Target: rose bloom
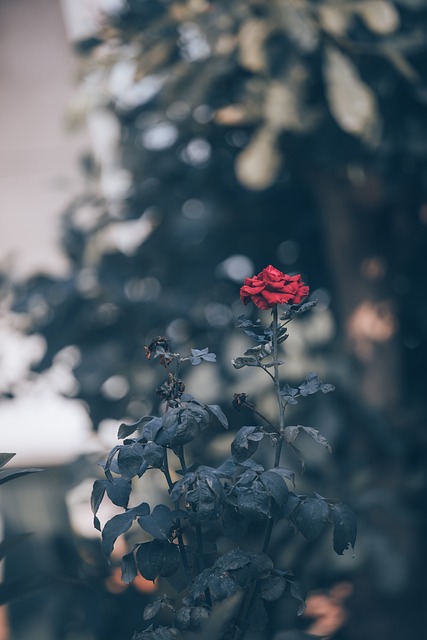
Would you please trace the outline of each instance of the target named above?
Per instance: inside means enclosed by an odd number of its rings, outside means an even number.
[[[240,290],[240,298],[244,305],[252,301],[259,309],[266,310],[273,307],[278,304],[300,304],[305,297],[309,294],[309,287],[303,283],[300,274],[291,276],[280,271],[271,265],[269,265],[258,274],[250,278],[246,278],[243,285]]]

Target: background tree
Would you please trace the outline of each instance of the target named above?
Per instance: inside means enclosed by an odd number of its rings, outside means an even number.
[[[424,124],[427,95],[422,75],[427,55],[423,34],[427,23],[427,4],[421,0],[329,2],[303,0],[189,1],[130,0],[105,17],[96,38],[80,43],[82,73],[73,116],[81,115],[82,104],[90,127],[103,142],[94,157],[85,158],[89,191],[71,206],[64,219],[63,244],[73,266],[69,280],[35,277],[16,290],[15,309],[30,314],[32,331],[43,333],[49,347],[37,370],[49,368],[56,353],[70,344],[77,347],[80,358],[73,371],[79,383],[78,396],[87,403],[95,428],[105,418],[136,418],[153,407],[144,387],[151,377],[144,362],[144,347],[154,335],[165,333],[177,346],[205,342],[218,353],[222,371],[211,390],[213,395],[235,383],[229,360],[229,343],[221,339],[240,311],[238,287],[243,277],[271,262],[289,270],[302,271],[320,301],[315,322],[300,322],[301,330],[311,337],[312,349],[300,357],[319,363],[339,389],[322,417],[340,461],[334,469],[315,468],[327,488],[342,483],[344,500],[357,495],[354,505],[363,523],[358,559],[352,565],[355,594],[345,638],[416,635],[425,623],[421,597],[425,584],[425,517],[422,510],[426,451],[423,429],[426,304],[421,295],[425,274],[427,133]],[[303,574],[312,587],[333,582],[340,574],[314,562],[308,544],[296,551]]]

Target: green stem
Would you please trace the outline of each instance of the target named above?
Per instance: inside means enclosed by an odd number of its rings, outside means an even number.
[[[283,434],[285,424],[284,409],[281,397],[280,390],[279,364],[278,359],[278,339],[279,335],[278,316],[278,310],[277,305],[273,308],[273,353],[274,363],[273,361],[274,369],[274,381],[276,392],[278,404],[279,414],[279,420],[280,432]]]
[[[201,525],[199,522],[195,524],[197,547],[197,555],[199,574],[205,569],[205,563],[203,545],[203,538]],[[182,446],[177,453],[178,457],[180,461],[183,473],[186,474],[187,472],[187,468],[183,448]],[[210,608],[212,603],[209,589],[205,589],[205,594],[206,602]]]
[[[178,545],[184,570],[187,579],[187,583],[189,586],[192,582],[192,578],[191,571],[188,560],[186,549],[183,538],[181,528],[181,521],[179,517],[177,519],[177,535]],[[169,489],[169,493],[173,490],[173,483],[170,475],[167,452],[166,448],[164,454],[164,459],[163,472],[165,476]],[[179,501],[174,501],[175,510],[179,510]]]
[[[273,364],[274,374],[273,378],[277,398],[279,413],[279,431],[275,428],[276,433],[279,433],[279,437],[276,443],[275,452],[274,467],[279,467],[283,441],[283,433],[285,425],[284,409],[280,393],[280,384],[278,354],[278,344],[279,333],[278,312],[277,305],[273,309],[273,334],[272,338],[273,346]],[[249,591],[247,591],[242,603],[236,622],[235,640],[238,640],[244,637],[249,621],[250,613],[254,605],[258,590],[258,581],[255,581]],[[272,516],[268,522],[263,541],[262,552],[267,554],[274,525],[274,519]],[[267,421],[271,426],[271,422]]]
[[[274,431],[274,432],[279,434],[279,431],[276,426],[271,423],[266,417],[257,410],[255,409],[254,405],[251,404],[245,401],[241,403],[243,404],[242,405],[247,407],[251,409],[254,413],[267,423]]]

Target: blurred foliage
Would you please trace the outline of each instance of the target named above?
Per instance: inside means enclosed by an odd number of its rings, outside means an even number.
[[[42,333],[48,348],[36,370],[46,370],[60,351],[79,382],[74,394],[86,402],[95,428],[106,418],[136,418],[152,410],[152,375],[144,362],[144,347],[154,335],[166,334],[174,344],[215,350],[223,369],[211,389],[226,411],[234,379],[229,340],[224,339],[242,309],[237,295],[242,279],[270,263],[289,271],[302,271],[319,303],[314,323],[299,322],[311,351],[298,351],[304,370],[311,361],[337,385],[336,397],[323,405],[311,404],[337,454],[334,466],[322,461],[306,473],[321,477],[326,488],[342,486],[340,497],[352,503],[362,521],[359,556],[345,571],[354,572],[355,592],[346,638],[416,636],[426,622],[420,594],[425,590],[425,488],[426,439],[423,430],[427,312],[425,297],[427,214],[427,130],[425,126],[427,94],[423,74],[427,61],[427,3],[423,0],[366,0],[354,1],[276,0],[188,1],[129,0],[103,17],[98,36],[80,44],[81,78],[69,116],[71,123],[87,122],[95,152],[82,160],[87,174],[87,193],[71,204],[64,218],[63,245],[70,261],[70,277],[61,280],[39,275],[15,288],[14,311],[29,314],[29,331]],[[299,546],[287,539],[297,569],[308,585],[326,586],[343,572],[337,567],[331,572],[311,554],[310,544]],[[276,541],[279,552],[285,539]]]

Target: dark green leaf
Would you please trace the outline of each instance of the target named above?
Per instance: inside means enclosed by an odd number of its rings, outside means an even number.
[[[334,385],[325,383],[321,385],[321,390],[323,393],[327,393],[335,391],[335,387]]]
[[[331,454],[332,450],[332,449],[325,437],[316,429],[312,427],[302,426],[300,426],[301,429],[317,442],[322,445],[326,447]]]
[[[145,445],[143,453],[144,460],[150,467],[157,468],[161,468],[164,462],[164,448],[154,442],[150,442]]]
[[[240,461],[239,460],[238,465],[245,468],[250,469],[257,472],[258,473],[260,473],[264,471],[264,467],[260,464],[256,462],[251,459],[246,459],[248,460]]]
[[[222,426],[226,429],[228,429],[228,420],[219,405],[207,405],[207,409],[216,417]]]
[[[215,563],[215,567],[221,571],[226,571],[239,569],[248,564],[250,564],[252,559],[250,554],[246,551],[239,548],[236,548],[222,555]]]
[[[197,630],[209,617],[209,611],[207,607],[203,606],[199,606],[191,609],[190,618],[191,616],[191,626]]]
[[[286,586],[286,579],[282,576],[277,575],[272,575],[260,581],[260,596],[265,600],[269,601],[273,601],[279,599],[282,595],[285,590]]]
[[[237,462],[243,462],[252,456],[258,448],[258,442],[263,438],[264,434],[255,426],[244,426],[240,428],[232,442],[231,447],[232,458]]]
[[[144,425],[143,432],[143,436],[147,442],[155,441],[157,435],[162,427],[162,419],[158,417],[154,417],[154,418]]]
[[[227,459],[215,470],[215,473],[221,477],[225,477],[230,478],[233,476],[236,471],[236,465],[231,457]]]
[[[119,450],[117,459],[119,470],[123,478],[130,479],[139,474],[140,468],[144,461],[144,446],[137,442],[135,443],[123,445]]]
[[[173,502],[175,502],[179,500],[181,496],[187,492],[191,486],[195,483],[196,479],[196,474],[193,472],[189,472],[180,480],[175,483],[171,492],[170,496]]]
[[[284,436],[286,441],[290,444],[292,444],[298,435],[299,431],[302,430],[306,433],[317,442],[327,448],[330,453],[332,451],[331,447],[326,439],[316,428],[299,425],[293,426],[287,426],[284,430]]]
[[[113,481],[113,477],[111,472],[111,468],[113,461],[114,457],[121,447],[121,445],[117,445],[113,447],[113,448],[110,452],[105,463],[105,465],[101,465],[104,469],[106,477],[111,481]]]
[[[137,570],[136,563],[134,555],[134,549],[130,553],[126,554],[122,557],[121,566],[122,575],[121,576],[122,581],[127,584],[130,584],[137,574]]]
[[[138,516],[142,516],[148,514],[150,510],[148,503],[142,503],[135,507],[115,516],[108,521],[105,525],[102,532],[102,548],[106,556],[109,557],[113,549],[117,537],[126,532],[131,526],[133,522]]]
[[[166,505],[159,504],[154,509],[152,513],[138,518],[138,524],[148,533],[158,540],[168,540],[174,525],[174,521],[172,513]]]
[[[261,486],[251,487],[252,488],[242,487],[236,487],[237,499],[237,507],[240,514],[246,518],[253,520],[259,520],[266,519],[270,514],[270,497],[265,488],[261,488]]]
[[[163,596],[159,596],[151,603],[146,606],[143,613],[143,617],[145,621],[147,621],[155,617],[160,611],[164,605],[164,600]]]
[[[317,304],[318,300],[316,298],[315,300],[309,301],[298,306],[296,305],[284,305],[285,309],[284,314],[279,318],[282,320],[290,320],[299,315],[305,312],[313,307]]]
[[[328,520],[329,512],[329,508],[326,502],[322,499],[307,497],[300,504],[292,513],[292,520],[304,537],[311,541],[318,537],[324,529]]]
[[[285,482],[282,477],[278,474],[271,471],[266,471],[261,474],[260,479],[267,489],[268,492],[275,502],[281,507],[286,502],[289,492],[288,488]]]
[[[289,492],[288,498],[284,506],[281,510],[280,515],[281,518],[286,518],[290,516],[291,514],[296,508],[300,503],[300,502],[299,498],[294,494],[295,493]]]
[[[22,476],[41,471],[43,470],[39,468],[27,468],[25,469],[16,469],[6,470],[0,471],[0,485]]]
[[[113,481],[106,480],[102,481],[107,492],[109,499],[116,505],[125,508],[127,508],[131,490],[131,481],[123,478],[118,477],[113,479]]]
[[[143,423],[143,421],[147,419],[141,418],[141,419],[136,422],[137,423],[130,424],[126,424],[124,423],[120,424],[118,431],[117,438],[120,439],[124,439],[136,431],[139,426]]]
[[[178,569],[180,562],[180,556],[178,546],[172,543],[154,540],[149,542],[141,544],[136,551],[136,561],[138,569],[142,576],[148,580],[155,580],[159,575],[166,577],[172,575]]]
[[[291,481],[294,487],[295,487],[295,473],[292,471],[288,469],[281,467],[274,467],[270,469],[270,471],[279,475],[285,480],[286,479]]]
[[[183,630],[192,627],[191,615],[192,607],[188,606],[182,606],[176,613],[176,623],[179,628]]]
[[[221,601],[232,596],[238,590],[238,586],[232,578],[226,574],[220,575],[211,572],[207,580],[212,600],[215,601]]]
[[[289,404],[297,404],[297,400],[296,398],[299,394],[299,389],[291,387],[289,384],[285,384],[282,389],[280,393],[283,398],[284,401]]]
[[[305,381],[298,387],[299,391],[302,396],[305,396],[313,394],[320,390],[321,386],[320,380],[315,372],[310,372],[307,376]]]
[[[300,427],[298,426],[286,426],[284,430],[284,435],[286,442],[291,443],[293,443],[296,438],[298,435]]]
[[[97,516],[97,513],[105,493],[105,485],[104,481],[100,480],[95,480],[93,487],[90,501],[91,505],[92,512],[94,516],[94,528],[101,532],[101,527],[100,522]]]
[[[351,508],[342,503],[339,503],[331,506],[334,526],[333,537],[333,547],[337,554],[342,555],[344,551],[350,547],[354,548],[357,535],[357,520],[355,515]]]
[[[246,366],[254,366],[258,367],[261,366],[257,358],[253,357],[238,357],[232,360],[232,364],[235,369],[240,369]]]
[[[205,348],[200,350],[198,349],[191,349],[191,352],[193,356],[198,357],[208,354],[209,348],[207,347]]]
[[[141,632],[136,632],[131,640],[180,640],[181,636],[177,628],[166,627],[160,626],[155,629],[154,630],[150,624],[149,628]]]

